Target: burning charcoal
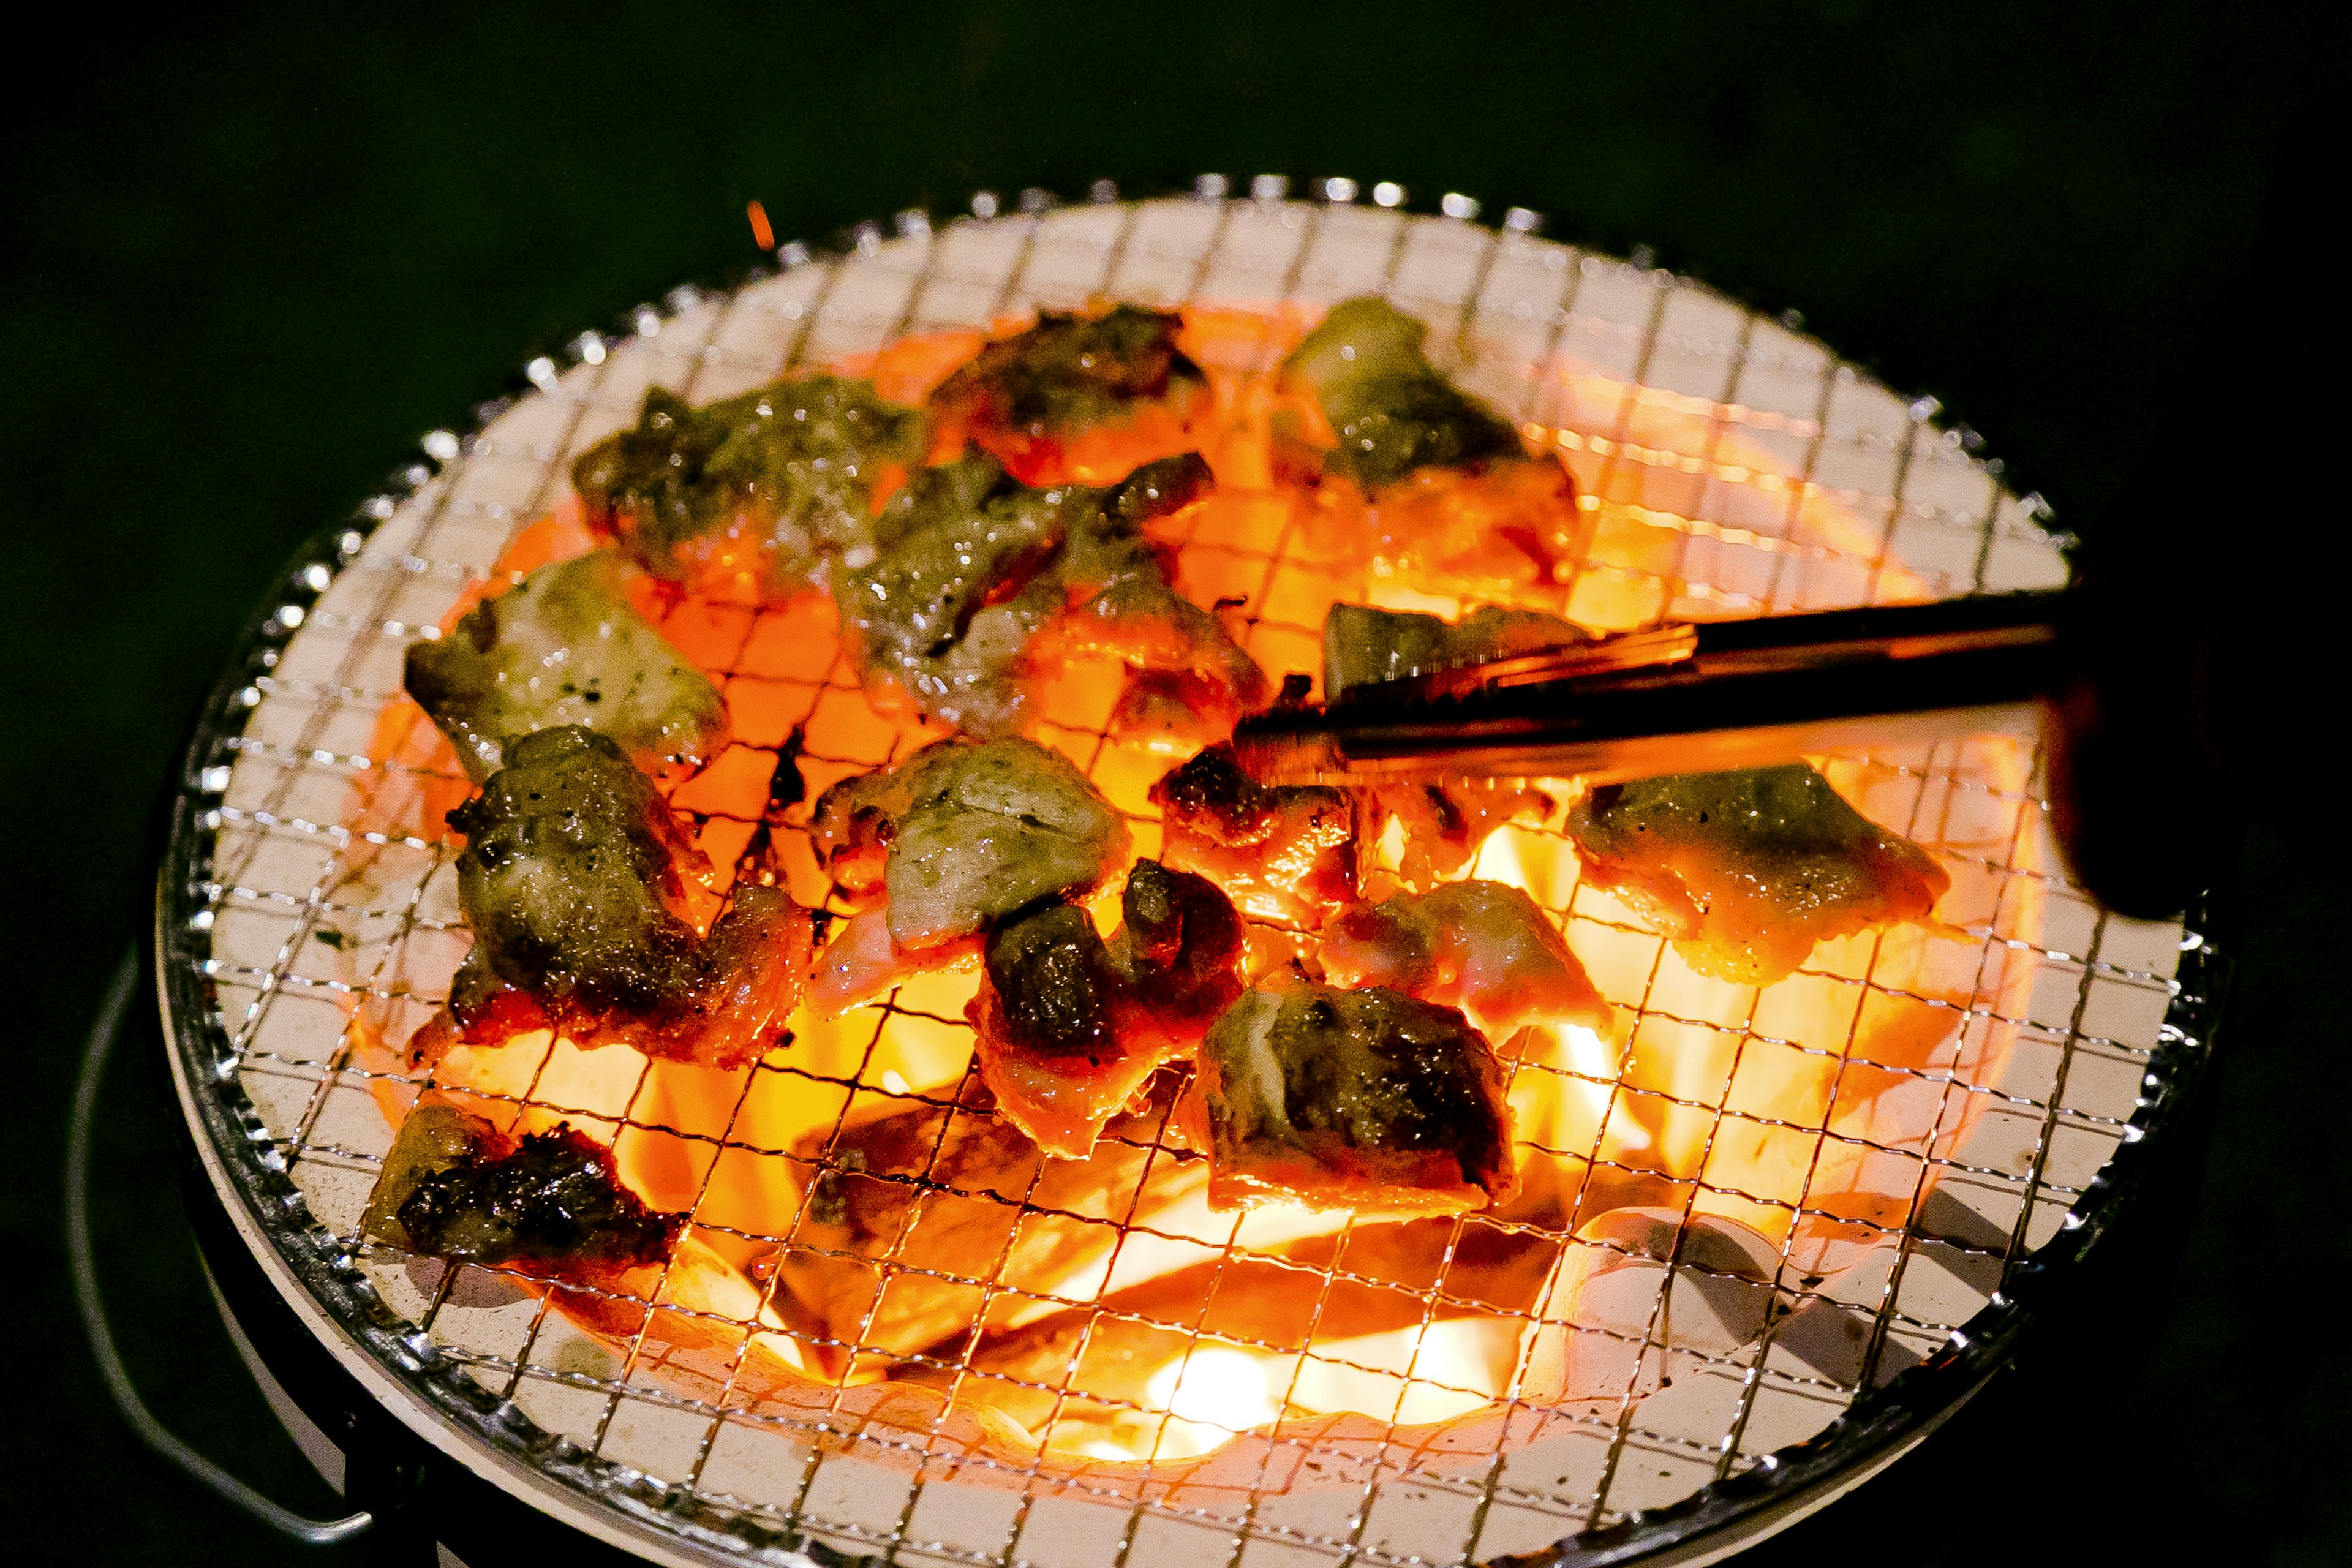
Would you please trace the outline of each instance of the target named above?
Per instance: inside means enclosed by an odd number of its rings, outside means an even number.
[[[1211,1150],[1213,1203],[1222,1208],[1283,1200],[1318,1207],[1398,1213],[1454,1213],[1508,1199],[1514,1184],[1505,1071],[1486,1041],[1454,1008],[1433,1005],[1382,988],[1351,991],[1303,983],[1281,991],[1250,990],[1212,1026],[1202,1045],[1195,1078],[1181,1111],[1194,1138]]]
[[[825,556],[872,551],[872,504],[887,470],[919,462],[927,445],[925,421],[918,412],[882,401],[868,382],[814,375],[794,378],[697,409],[660,387],[648,391],[637,426],[610,436],[576,460],[572,478],[593,524],[617,532],[625,548],[649,572],[675,582],[700,581],[710,571],[749,575],[761,597],[779,601],[813,587]]]
[[[892,1380],[929,1384],[1000,1410],[1037,1434],[1052,1422],[1065,1447],[1072,1437],[1095,1436],[1150,1452],[1159,1422],[1150,1385],[1170,1365],[1201,1344],[1239,1340],[1287,1358],[1307,1346],[1404,1331],[1409,1340],[1424,1323],[1489,1312],[1527,1313],[1538,1304],[1559,1248],[1551,1238],[1427,1219],[1354,1226],[1345,1237],[1321,1237],[1286,1246],[1271,1257],[1243,1251],[1181,1269],[1018,1327],[990,1332],[971,1354],[969,1370],[919,1361],[893,1370]],[[1442,1280],[1445,1297],[1432,1300],[1426,1288]]]
[[[1354,689],[1564,647],[1592,639],[1582,628],[1549,614],[1489,605],[1479,607],[1456,625],[1433,615],[1385,610],[1364,605],[1335,604],[1327,613],[1323,631],[1324,689],[1327,700],[1337,701]]]
[[[363,1213],[362,1233],[413,1253],[489,1266],[518,1265],[531,1272],[566,1274],[658,1263],[669,1258],[688,1216],[652,1211],[620,1182],[609,1151],[569,1126],[513,1139],[453,1105],[430,1100],[419,1103],[402,1124]]]
[[[1002,1111],[1051,1154],[1075,1159],[1088,1153],[1107,1120],[1138,1092],[1157,1067],[1196,1044],[1211,1022],[1241,991],[1242,922],[1227,900],[1206,881],[1144,859],[1132,869],[1123,899],[1126,924],[1107,945],[1084,910],[1059,901],[1037,906],[998,925],[987,938],[984,980],[968,1012],[977,1029],[974,1062]]]
[[[456,748],[469,775],[478,784],[503,764],[509,745],[533,731],[572,724],[594,729],[641,759],[677,757],[697,767],[727,742],[727,713],[718,690],[628,605],[622,562],[606,552],[541,568],[508,592],[482,602],[461,616],[448,636],[410,644],[404,658],[404,686]]]
[[[1581,1225],[1540,1310],[1527,1356],[1523,1392],[1528,1397],[1561,1401],[1642,1397],[1710,1360],[1718,1363],[1754,1342],[1780,1310],[1772,1282],[1781,1268],[1779,1247],[1738,1219],[1674,1207],[1648,1206],[1613,1209]]]
[[[794,1153],[820,1170],[779,1270],[785,1286],[830,1338],[887,1358],[904,1358],[974,1330],[1031,1321],[1056,1310],[1050,1295],[1081,1299],[1096,1288],[1124,1222],[1146,1225],[1199,1194],[1208,1177],[1203,1162],[1174,1160],[1152,1150],[1166,1102],[1113,1119],[1106,1139],[1087,1161],[1050,1161],[1021,1130],[991,1113],[986,1095],[974,1085],[960,1106],[884,1100],[856,1109],[838,1129],[811,1134]],[[990,1292],[992,1279],[1014,1287]]]
[[[1035,326],[989,344],[934,392],[929,405],[945,430],[964,432],[1028,484],[1098,483],[1118,478],[1151,457],[1189,448],[1185,420],[1207,403],[1205,379],[1176,344],[1181,321],[1176,314],[1122,304],[1097,317],[1043,312]]]
[[[729,1068],[756,1058],[797,1002],[810,965],[811,918],[779,888],[743,885],[704,938],[682,917],[682,870],[699,860],[652,785],[610,739],[586,729],[567,727],[531,733],[510,746],[509,763],[449,818],[468,841],[457,862],[459,900],[476,941],[452,983],[451,1004],[419,1030],[408,1047],[413,1061],[431,1061],[457,1044],[495,1045],[518,1033],[551,1026],[583,1048],[623,1042],[649,1056]]]
[[[1310,926],[1356,896],[1359,856],[1355,804],[1344,791],[1318,786],[1262,786],[1243,772],[1229,745],[1208,748],[1153,784],[1150,798],[1163,810],[1166,863],[1173,868],[1198,872],[1217,884],[1246,915]]]
[[[1816,770],[1800,763],[1764,769],[1676,775],[1595,788],[1570,810],[1566,822],[1591,885],[1622,898],[1672,940],[1686,963],[1702,973],[1741,984],[1769,984],[1805,963],[1816,942],[1874,927],[1924,919],[1949,884],[1948,875],[1918,846],[1872,823],[1848,805]]]
[[[1528,1024],[1573,1024],[1601,1034],[1610,1029],[1613,1014],[1553,924],[1523,889],[1492,881],[1470,880],[1343,910],[1325,926],[1320,957],[1330,980],[1348,986],[1380,986],[1444,1006],[1459,1007],[1489,1039],[1505,1042]]]

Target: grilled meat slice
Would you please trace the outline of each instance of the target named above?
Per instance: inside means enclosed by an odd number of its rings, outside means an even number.
[[[941,743],[909,759],[908,805],[898,819],[884,867],[890,934],[901,949],[931,947],[980,931],[988,921],[1045,898],[1090,892],[1126,859],[1130,837],[1126,823],[1064,755],[1022,738],[975,744]]]
[[[1590,635],[1573,624],[1543,612],[1482,605],[1455,624],[1433,615],[1337,603],[1327,612],[1323,634],[1325,700],[1335,702],[1355,689],[1559,648],[1591,640]]]
[[[1596,788],[1570,809],[1566,821],[1590,883],[1625,900],[1672,941],[1686,963],[1702,973],[1741,984],[1769,984],[1805,963],[1816,942],[1879,926],[1925,919],[1950,878],[1922,847],[1877,826],[1853,809],[1816,770],[1797,763],[1760,769],[1675,775]]]
[[[1116,479],[1149,458],[1190,448],[1186,422],[1208,404],[1205,377],[1178,346],[1179,315],[1122,304],[1097,317],[1045,312],[1031,328],[990,343],[937,388],[929,404],[949,437],[960,433],[1003,460],[1024,483],[1042,486],[1066,482],[1100,483]]]
[[[1027,703],[1024,656],[1032,637],[1064,607],[1066,595],[1051,569],[1068,535],[1071,496],[1013,486],[993,459],[973,458],[924,471],[883,511],[881,552],[872,560],[845,573],[836,595],[845,635],[853,639],[870,695],[888,700],[895,689],[921,711],[977,734],[1006,734],[1018,730]]]
[[[1133,867],[1122,900],[1125,924],[1107,944],[1084,910],[1058,900],[1037,906],[1000,923],[988,936],[983,983],[967,1012],[976,1027],[975,1065],[1003,1113],[1049,1153],[1073,1159],[1087,1154],[1110,1116],[1132,1099],[1160,1065],[1195,1046],[1212,1020],[1240,994],[1244,931],[1238,914],[1213,884],[1146,859]]]
[[[1308,415],[1298,430],[1276,430],[1279,468],[1313,485],[1326,547],[1356,547],[1394,568],[1448,584],[1509,588],[1559,582],[1581,552],[1590,532],[1565,467],[1528,456],[1510,424],[1448,381],[1423,354],[1426,325],[1373,297],[1341,301],[1283,363],[1284,395]]]
[[[651,1210],[620,1182],[610,1151],[568,1125],[515,1139],[446,1101],[426,1099],[412,1110],[395,1135],[362,1219],[363,1235],[418,1255],[575,1278],[666,1261],[676,1245],[688,1216]]]
[[[1218,885],[1246,915],[1313,927],[1330,910],[1355,900],[1359,866],[1357,804],[1347,792],[1321,786],[1263,786],[1242,770],[1229,744],[1203,751],[1154,784],[1149,798],[1163,811],[1164,860],[1171,868],[1199,872]]]
[[[730,1068],[757,1057],[797,1001],[809,971],[812,921],[781,889],[751,884],[736,887],[730,906],[701,937],[681,913],[686,888],[681,871],[700,860],[654,788],[608,737],[574,726],[538,731],[511,743],[508,764],[449,818],[468,842],[457,859],[458,898],[476,941],[453,982],[450,1005],[415,1034],[408,1048],[413,1061],[428,1062],[457,1044],[496,1045],[520,1032],[551,1027],[583,1048],[623,1042],[649,1056]]]
[[[1130,1026],[1155,1036],[1169,1051],[1187,1051],[1196,1045],[1213,1019],[1237,998],[1244,987],[1240,973],[1245,943],[1244,925],[1230,900],[1208,879],[1171,868],[1159,861],[1140,858],[1130,870],[1122,896],[1123,925],[1108,944],[1111,963],[1126,983],[1139,1012]]]
[[[1348,990],[1301,983],[1279,991],[1251,989],[1210,1027],[1180,1115],[1212,1156],[1211,1202],[1223,1208],[1280,1200],[1315,1207],[1403,1214],[1462,1212],[1508,1200],[1515,1186],[1505,1070],[1486,1041],[1455,1008],[1434,1005],[1387,989]]]
[[[1525,1026],[1570,1024],[1605,1034],[1612,1013],[1551,921],[1523,889],[1495,882],[1473,879],[1344,910],[1326,924],[1319,955],[1329,979],[1345,986],[1379,986],[1462,1011],[1491,1041],[1505,1042]]]
[[[662,388],[648,390],[637,426],[608,437],[575,461],[572,479],[593,524],[618,534],[624,546],[646,569],[670,581],[704,583],[712,568],[749,574],[761,597],[780,601],[820,584],[820,565],[827,556],[872,553],[874,500],[927,449],[926,421],[919,412],[878,398],[870,382],[818,374],[790,379],[697,409]]]
[[[567,725],[585,726],[608,736],[642,761],[674,757],[697,767],[724,746],[728,729],[725,707],[716,688],[629,606],[623,562],[601,552],[541,568],[505,593],[474,605],[444,637],[411,643],[404,655],[404,685],[457,751],[467,773],[478,784],[501,766],[510,742],[533,731]]]
[[[1142,532],[1145,524],[1191,505],[1211,483],[1207,467],[1195,454],[1147,464],[1115,487],[1032,489],[1014,484],[992,459],[976,456],[923,472],[885,509],[876,529],[881,552],[846,575],[841,598],[844,629],[854,636],[870,691],[901,691],[923,710],[978,735],[1007,734],[1020,728],[1036,670],[1072,653],[1110,654],[1138,670],[1183,672],[1209,689],[1221,709],[1234,711],[1263,700],[1264,677],[1213,618],[1171,588],[1163,551]]]
[[[1234,721],[1266,700],[1267,683],[1262,669],[1233,639],[1217,618],[1174,589],[1166,551],[1141,531],[1144,522],[1179,511],[1208,490],[1213,479],[1199,456],[1188,453],[1140,468],[1096,508],[1081,511],[1058,570],[1069,602],[1065,613],[1038,638],[1032,658],[1042,667],[1069,656],[1093,655],[1118,659],[1128,667],[1128,681],[1108,727],[1114,739],[1139,741],[1159,750],[1190,752],[1229,737]]]
[[[1322,457],[1323,467],[1372,492],[1425,467],[1458,467],[1486,459],[1523,455],[1513,426],[1457,388],[1431,364],[1423,352],[1428,327],[1374,296],[1342,300],[1292,352],[1282,366],[1283,380],[1314,395],[1339,442]]]

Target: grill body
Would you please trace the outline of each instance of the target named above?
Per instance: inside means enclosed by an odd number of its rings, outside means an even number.
[[[1462,219],[1261,197],[1089,205],[857,235],[853,249],[715,296],[683,290],[613,338],[585,337],[467,437],[434,432],[423,464],[297,562],[206,709],[174,799],[152,953],[165,1047],[189,1127],[208,1247],[228,1306],[275,1376],[349,1458],[352,1500],[474,1557],[556,1528],[617,1552],[679,1563],[797,1552],[980,1564],[1125,1564],[1141,1552],[1209,1563],[1481,1562],[1541,1552],[1570,1562],[1701,1561],[1822,1505],[1913,1444],[2001,1363],[2043,1291],[2127,1197],[2134,1162],[2209,1047],[2211,955],[2197,925],[2139,925],[2102,915],[2050,868],[2032,735],[2011,738],[2024,770],[2006,792],[1928,753],[1857,763],[1924,791],[1993,795],[2014,830],[1989,886],[2032,886],[2032,921],[1983,925],[1984,975],[1957,1005],[1969,1064],[1913,1068],[1902,1089],[1933,1086],[1934,1123],[1900,1148],[1861,1139],[1858,1157],[1911,1160],[1923,1200],[1864,1240],[1785,1291],[1786,1321],[1831,1328],[1862,1346],[1850,1363],[1810,1353],[1795,1331],[1722,1353],[1683,1354],[1681,1387],[1625,1398],[1531,1438],[1505,1424],[1466,1459],[1437,1439],[1286,1443],[1327,1479],[1198,1486],[1091,1480],[1083,1468],[972,1452],[820,1415],[779,1421],[626,1358],[616,1363],[538,1296],[384,1253],[355,1234],[397,1086],[353,1038],[354,1016],[424,1005],[464,946],[433,890],[448,848],[356,811],[354,787],[395,767],[374,745],[405,642],[438,622],[561,495],[570,455],[631,415],[646,384],[725,396],[796,364],[853,360],[904,335],[1109,296],[1161,302],[1326,300],[1379,289],[1426,320],[1472,385],[1554,437],[1608,518],[1661,547],[1592,569],[1593,594],[1630,616],[1762,612],[2063,583],[2061,543],[1958,434],[1790,331],[1670,275]],[[1260,657],[1287,636],[1267,592]]]

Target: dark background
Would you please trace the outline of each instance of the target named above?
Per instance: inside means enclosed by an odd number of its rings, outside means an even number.
[[[224,10],[153,25],[89,7],[17,51],[0,160],[0,434],[5,434],[5,798],[13,814],[10,1050],[19,1099],[1,1204],[8,1258],[33,1283],[10,1293],[6,1479],[19,1542],[89,1560],[259,1562],[298,1556],[138,1449],[100,1396],[64,1286],[58,1173],[76,1043],[148,900],[144,814],[238,627],[299,539],[341,516],[430,428],[508,385],[526,357],[684,279],[721,281],[753,261],[743,205],[761,198],[782,237],[824,233],[912,204],[953,212],[974,188],[1179,187],[1202,169],[1401,180],[1423,205],[1447,188],[1549,213],[1553,235],[1623,250],[1633,245],[1808,325],[1903,388],[1934,391],[2092,542],[2170,563],[2194,585],[2218,552],[2284,563],[2341,529],[2340,437],[2273,442],[2300,388],[2341,375],[2300,347],[2342,301],[2341,263],[2315,243],[2254,237],[2266,189],[2310,221],[2340,203],[2341,35],[2284,7],[1989,2],[1929,9],[1882,4],[1243,6],[1204,3],[1160,14],[1079,6],[653,6],[623,22],[571,4],[364,12]],[[1891,1563],[2035,1562],[2152,1549],[2294,1563],[2352,1560],[2340,1281],[2352,1277],[2336,1002],[2343,943],[2333,793],[2246,786],[2193,809],[2245,833],[2226,880],[2244,893],[2225,1071],[2198,1108],[2215,1135],[2114,1243],[2083,1301],[1916,1457],[1755,1561],[1864,1552]],[[238,1369],[205,1298],[170,1169],[172,1110],[154,1061],[123,1059],[110,1079],[95,1204],[103,1275],[131,1367],[169,1424],[277,1497],[335,1512]],[[2309,724],[2342,713],[2342,685],[2326,668],[2279,675]],[[2217,319],[2238,374],[2181,385],[2200,324]]]

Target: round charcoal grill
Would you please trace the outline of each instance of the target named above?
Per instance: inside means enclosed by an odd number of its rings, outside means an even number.
[[[1564,848],[1531,832],[1516,861],[1640,1039],[1674,1041],[1666,1077],[1643,1068],[1640,1045],[1561,1067],[1563,1101],[1595,1108],[1577,1147],[1540,1147],[1586,1194],[1634,1191],[1670,1219],[1740,1214],[1778,1246],[1746,1331],[1693,1332],[1727,1279],[1696,1246],[1649,1257],[1577,1207],[1546,1242],[1563,1270],[1614,1284],[1518,1312],[1502,1343],[1546,1327],[1608,1351],[1613,1387],[1549,1405],[1525,1397],[1510,1363],[1486,1384],[1440,1371],[1433,1326],[1495,1321],[1425,1279],[1420,1327],[1379,1367],[1318,1340],[1286,1348],[1197,1310],[1150,1326],[1190,1332],[1188,1366],[1248,1356],[1286,1396],[1222,1446],[1190,1373],[1132,1403],[1193,1440],[1109,1459],[973,1435],[942,1416],[893,1422],[854,1402],[776,1402],[678,1347],[793,1332],[751,1289],[737,1308],[672,1287],[614,1331],[612,1306],[401,1253],[360,1237],[359,1214],[414,1082],[383,1049],[436,1005],[467,941],[448,886],[452,842],[415,809],[433,784],[385,737],[404,647],[514,564],[516,540],[566,497],[570,460],[663,385],[699,403],[904,339],[1103,299],[1278,308],[1379,291],[1431,324],[1433,357],[1559,450],[1599,521],[1591,554],[1549,604],[1591,625],[1780,612],[2063,584],[2063,542],[1974,445],[1799,333],[1669,273],[1538,238],[1528,213],[1485,228],[1462,197],[1424,216],[1334,179],[1306,203],[1263,179],[1244,200],[1207,178],[1192,196],[1145,202],[975,199],[973,217],[863,227],[838,258],[783,247],[781,269],[724,294],[679,289],[618,336],[584,335],[466,435],[431,433],[423,462],[298,561],[204,714],[174,798],[152,952],[168,1058],[208,1193],[195,1206],[226,1310],[280,1414],[376,1530],[480,1562],[550,1541],[675,1563],[848,1557],[1037,1568],[1486,1562],[1536,1552],[1567,1563],[1707,1559],[1820,1507],[1915,1444],[2007,1358],[2036,1300],[2097,1238],[2209,1038],[2211,953],[2198,925],[2114,919],[2064,881],[2047,837],[2036,735],[1987,736],[1818,760],[1845,794],[1933,849],[1955,879],[1927,960],[1899,968],[1868,940],[1806,972],[1822,1002],[1802,1030],[1776,1035],[1769,1008],[1672,981],[1663,942],[1575,882]],[[961,1021],[908,996],[859,1013],[869,1044],[846,1064],[784,1048],[730,1081],[737,1108],[698,1134],[635,1089],[585,1108],[551,1069],[503,1090],[614,1142],[669,1139],[708,1194],[729,1160],[781,1159],[745,1119],[763,1093],[846,1110],[861,1095],[952,1106],[955,1094],[897,1070],[893,1030],[931,1042]],[[792,721],[836,774],[887,761],[904,739],[865,713],[852,677],[777,614],[685,605],[663,628],[727,684],[745,767],[770,767]],[[1316,666],[1298,574],[1324,573],[1323,598],[1367,592],[1362,563],[1316,566],[1284,531],[1187,544],[1251,579],[1234,623],[1272,675]],[[1226,1220],[1218,1268],[1278,1259],[1309,1293],[1353,1280],[1345,1247],[1316,1268]],[[1874,1020],[1887,1007],[1931,1019],[1912,1056],[1881,1058]],[[1827,1087],[1805,1112],[1742,1089],[1759,1071]],[[1034,1197],[934,1191],[915,1173],[915,1194],[1040,1213]],[[1768,1181],[1724,1152],[1770,1146],[1802,1156]],[[1360,1391],[1300,1413],[1295,1394],[1315,1380]],[[698,1206],[695,1222],[744,1239],[742,1215]],[[995,1300],[1006,1279],[931,1279]],[[952,1342],[929,1371],[970,1380]]]

